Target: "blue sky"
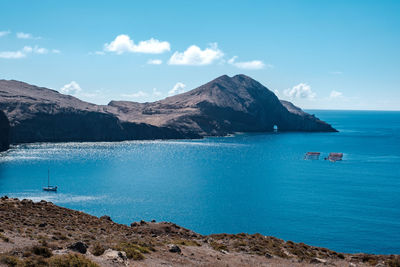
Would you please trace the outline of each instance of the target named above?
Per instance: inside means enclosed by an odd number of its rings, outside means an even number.
[[[304,108],[400,110],[400,1],[300,1],[87,1],[12,1],[2,0],[0,4],[0,78],[19,80],[69,93],[87,101],[104,104],[111,100],[152,101],[183,91],[192,89],[224,74],[233,75],[242,73],[254,78],[278,94],[281,99],[289,100]]]

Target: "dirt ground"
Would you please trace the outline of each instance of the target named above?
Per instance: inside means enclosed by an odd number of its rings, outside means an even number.
[[[204,236],[169,222],[136,222],[128,226],[115,223],[107,215],[100,218],[80,212],[60,207],[49,202],[43,201],[35,203],[29,200],[21,200],[2,197],[0,201],[0,266],[140,266],[324,266],[400,266],[400,257],[395,255],[344,254],[335,252],[325,248],[314,247],[301,243],[296,243],[258,234],[217,234]]]

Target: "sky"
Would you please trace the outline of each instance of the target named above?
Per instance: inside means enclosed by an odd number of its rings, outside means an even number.
[[[1,0],[0,5],[0,79],[13,79],[57,90],[97,104],[106,104],[111,100],[127,100],[140,102],[153,101],[193,89],[221,75],[245,74],[255,79],[277,94],[280,99],[288,100],[306,109],[400,110],[400,1],[371,0],[323,1],[316,0],[248,1],[117,1],[37,1]]]

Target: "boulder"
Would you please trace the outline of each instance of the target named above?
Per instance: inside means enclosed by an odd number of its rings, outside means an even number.
[[[82,254],[85,254],[87,251],[88,246],[84,243],[80,241],[79,241],[75,243],[70,245],[69,247],[68,245],[68,248],[74,251],[76,251]]]
[[[176,253],[181,253],[181,250],[179,246],[172,244],[168,246],[169,250],[169,252]]]
[[[107,260],[111,261],[115,263],[125,263],[127,259],[126,253],[122,251],[113,250],[111,249],[106,249],[101,257]]]
[[[310,260],[310,263],[313,264],[324,264],[328,261],[327,260],[319,258],[314,258]]]
[[[111,221],[112,223],[112,221],[111,217],[107,215],[104,215],[100,217],[100,219],[107,220],[107,221]]]

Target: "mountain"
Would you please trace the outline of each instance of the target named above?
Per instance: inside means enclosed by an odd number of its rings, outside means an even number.
[[[112,101],[107,105],[97,105],[82,101],[72,96],[62,94],[57,91],[17,81],[0,80],[0,110],[4,111],[10,123],[10,143],[40,142],[87,141],[113,141],[143,139],[167,139],[200,138],[204,136],[222,136],[236,132],[271,132],[276,125],[279,131],[313,131],[331,132],[336,131],[330,125],[303,111],[289,102],[281,101],[268,89],[256,81],[244,75],[238,75],[231,77],[224,75],[208,83],[188,92],[150,103],[141,103],[125,101]]]
[[[207,136],[224,135],[236,132],[271,132],[276,124],[279,131],[310,131],[332,132],[337,131],[330,125],[303,111],[289,102],[279,100],[274,93],[255,80],[245,75],[238,75],[231,77],[224,75],[191,91],[151,103],[140,103],[124,101],[111,101],[106,109],[117,116],[120,120],[134,122],[143,122],[153,125],[173,128],[185,133],[193,132],[201,136]]]

